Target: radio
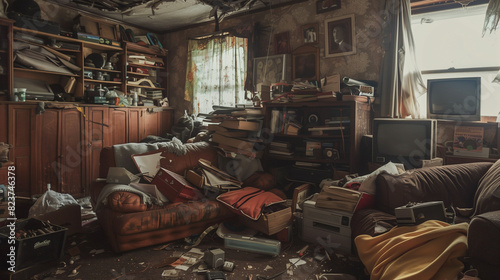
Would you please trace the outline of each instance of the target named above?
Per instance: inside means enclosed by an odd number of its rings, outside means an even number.
[[[403,225],[416,225],[428,220],[438,220],[446,222],[446,214],[443,201],[430,201],[432,202],[414,203],[408,203],[407,205],[395,208],[395,213],[396,219],[398,224]]]

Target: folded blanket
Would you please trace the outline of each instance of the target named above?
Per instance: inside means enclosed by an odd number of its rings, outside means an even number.
[[[355,238],[358,254],[370,275],[370,280],[381,279],[416,279],[420,280],[431,279],[455,279],[464,266],[458,258],[466,255],[468,223],[464,223],[453,225],[434,220],[429,220],[419,225],[411,226],[399,226],[392,229],[387,233],[374,237],[367,235],[361,235]]]

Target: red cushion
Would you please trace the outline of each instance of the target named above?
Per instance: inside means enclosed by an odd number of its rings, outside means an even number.
[[[237,190],[230,191],[219,195],[216,199],[224,205],[230,208],[234,212],[240,215],[246,216],[253,220],[257,220],[260,218],[263,208],[278,203],[286,202],[281,198],[272,192],[268,192],[251,187],[246,187],[241,189]]]

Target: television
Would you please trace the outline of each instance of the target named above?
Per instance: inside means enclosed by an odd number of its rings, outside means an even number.
[[[480,112],[481,86],[481,77],[463,77],[461,78],[429,79],[427,82],[427,97],[428,102],[427,111],[427,118],[432,119],[442,119],[462,121],[480,121],[481,117]]]
[[[437,135],[436,137],[437,121],[433,119],[403,119],[381,118],[375,118],[373,122],[372,159],[373,163],[384,164],[391,162],[404,164],[406,169],[421,168],[423,160],[430,160],[436,158]]]

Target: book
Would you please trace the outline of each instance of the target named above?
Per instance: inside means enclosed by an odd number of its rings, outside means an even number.
[[[331,209],[339,210],[349,212],[354,212],[362,196],[362,193],[358,191],[336,186],[324,186],[320,192],[317,197],[316,203],[316,207]]]
[[[287,156],[290,156],[294,154],[292,151],[282,151],[276,150],[272,149],[274,150],[269,149],[268,152],[271,154]]]
[[[239,148],[249,150],[253,150],[254,145],[255,141],[248,139],[241,139],[229,137],[224,136],[217,133],[216,133],[212,135],[212,141],[219,144],[222,144],[236,148]]]
[[[243,130],[252,131],[259,131],[260,129],[260,123],[258,122],[247,121],[241,120],[223,120],[220,125],[226,128]]]
[[[373,102],[375,99],[375,97],[366,96],[354,95],[342,95],[342,101],[355,101],[368,103],[369,102]]]
[[[243,130],[228,130],[224,131],[216,131],[215,134],[219,134],[223,136],[237,138],[244,138],[248,137],[248,132]]]

